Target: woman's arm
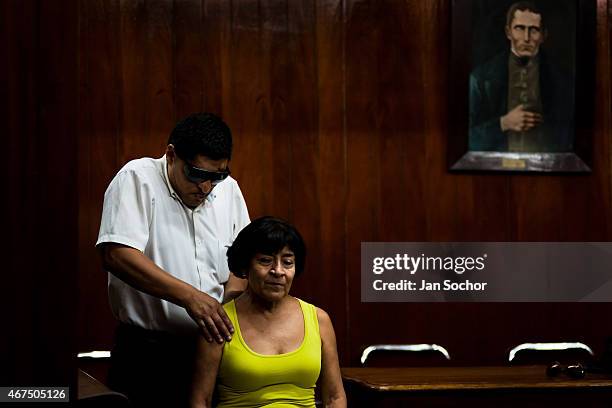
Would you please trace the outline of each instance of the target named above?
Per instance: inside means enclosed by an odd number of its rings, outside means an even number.
[[[216,378],[223,351],[223,344],[213,343],[209,343],[203,337],[198,337],[194,368],[194,371],[190,401],[190,408],[208,408],[212,407],[212,398],[215,386]]]
[[[324,407],[329,408],[346,408],[347,404],[346,396],[343,387],[336,344],[336,339],[332,323],[328,314],[321,309],[317,308],[317,315],[322,343],[321,391]]]

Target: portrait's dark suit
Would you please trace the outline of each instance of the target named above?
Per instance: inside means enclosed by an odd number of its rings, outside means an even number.
[[[473,151],[508,151],[508,136],[501,130],[500,118],[508,112],[508,65],[509,51],[498,55],[473,70],[470,76],[469,85],[469,125],[470,129],[469,140],[469,149]],[[542,129],[542,137],[537,142],[537,151],[548,152],[556,152],[571,151],[573,146],[574,88],[573,81],[548,60],[544,54],[540,51],[539,62],[540,91],[543,110],[543,123],[539,125]]]

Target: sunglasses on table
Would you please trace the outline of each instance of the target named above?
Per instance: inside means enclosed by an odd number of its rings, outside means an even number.
[[[577,379],[584,378],[587,370],[582,364],[578,363],[567,365],[563,365],[556,361],[547,366],[546,373],[549,377],[555,377],[561,374],[565,374],[570,377]]]
[[[224,171],[211,171],[202,169],[191,165],[185,162],[184,169],[184,173],[188,180],[194,183],[200,184],[209,180],[213,186],[218,184],[222,181],[226,179],[231,173],[229,167]]]

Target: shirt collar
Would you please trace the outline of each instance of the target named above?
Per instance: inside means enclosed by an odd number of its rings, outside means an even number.
[[[167,159],[165,153],[160,159],[162,166],[163,179],[168,189],[169,195],[178,200],[182,202],[179,196],[173,188],[168,176]],[[216,195],[213,188],[213,191],[206,196],[205,203],[207,200],[210,204],[216,197]],[[198,209],[201,205],[197,207]]]
[[[162,172],[164,181],[168,189],[169,195],[180,200],[180,198],[173,188],[171,183],[170,182],[168,174],[167,163],[166,155],[164,154],[160,159],[162,167]]]
[[[535,56],[531,57],[519,57],[513,48],[512,50],[511,48],[510,57],[510,61],[515,65],[521,67],[525,67],[532,66],[538,63],[539,63],[539,51]]]

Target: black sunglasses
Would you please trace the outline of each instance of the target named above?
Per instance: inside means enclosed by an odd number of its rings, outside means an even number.
[[[549,377],[555,377],[563,373],[572,378],[576,378],[577,379],[585,377],[586,370],[584,366],[580,363],[576,363],[568,365],[563,365],[556,361],[547,366],[546,373]]]
[[[226,179],[231,173],[229,167],[224,171],[219,172],[215,171],[210,171],[199,168],[191,165],[185,162],[184,169],[184,173],[188,180],[196,184],[200,184],[209,180],[213,186],[217,185],[222,181]]]

